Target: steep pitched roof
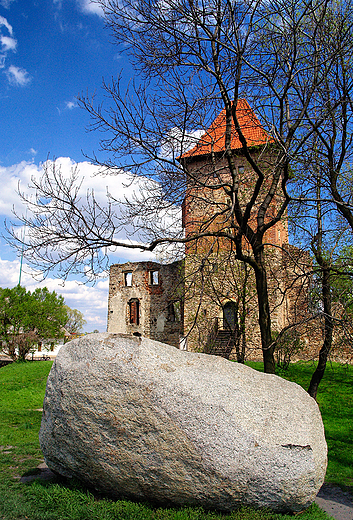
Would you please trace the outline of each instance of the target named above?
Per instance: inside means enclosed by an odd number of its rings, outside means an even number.
[[[206,132],[201,137],[197,143],[193,148],[182,155],[179,159],[185,159],[217,153],[223,152],[225,149],[226,111],[224,108]],[[259,121],[251,107],[245,99],[239,99],[237,103],[237,117],[244,136],[249,147],[266,144],[268,142],[273,142],[273,140],[266,132]],[[238,134],[233,127],[231,145],[233,150],[238,150],[243,148],[239,138]]]

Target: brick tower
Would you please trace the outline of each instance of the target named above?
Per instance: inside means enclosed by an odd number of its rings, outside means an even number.
[[[226,114],[223,110],[193,148],[178,158],[186,173],[187,182],[182,218],[186,237],[196,237],[186,245],[184,262],[167,265],[141,262],[112,265],[110,277],[108,319],[108,331],[143,335],[178,347],[187,345],[188,350],[202,351],[237,359],[246,350],[247,358],[262,359],[254,274],[249,266],[237,260],[231,240],[216,236],[214,232],[228,232],[232,225],[229,214],[229,192],[226,187],[237,181],[240,204],[244,210],[256,182],[256,175],[250,160],[246,159],[239,136],[235,129],[231,128],[231,152],[235,173],[232,177],[225,151]],[[307,288],[303,289],[300,279],[300,262],[307,264],[308,258],[298,249],[288,244],[288,223],[286,213],[282,219],[266,231],[264,238],[268,266],[271,315],[273,330],[278,331],[287,325],[299,308],[306,309]],[[266,195],[271,182],[275,146],[246,100],[239,100],[237,106],[237,118],[254,162],[260,164],[265,176],[258,198],[250,214],[249,223],[255,225],[261,197]],[[282,201],[283,194],[275,192],[266,218],[272,218]]]
[[[185,331],[191,331],[188,335],[188,348],[241,359],[241,350],[246,348],[249,356],[249,344],[254,349],[250,355],[255,358],[260,356],[260,335],[257,312],[257,299],[254,276],[250,268],[237,260],[232,241],[215,235],[237,230],[231,218],[229,188],[238,182],[238,198],[243,212],[253,193],[257,178],[253,165],[245,156],[239,135],[233,126],[231,130],[231,157],[234,167],[232,177],[226,150],[226,111],[223,110],[193,148],[179,158],[187,174],[187,186],[183,209],[183,224],[186,236],[196,238],[186,245],[185,264],[185,290],[184,319]],[[271,317],[274,331],[282,329],[289,321],[294,309],[292,304],[298,296],[298,283],[293,283],[293,279],[300,279],[289,259],[296,248],[288,245],[288,221],[286,213],[281,220],[267,230],[264,236],[268,264]],[[249,226],[255,225],[258,211],[271,186],[275,149],[274,141],[266,132],[246,100],[239,99],[236,111],[238,122],[254,163],[260,165],[265,177],[250,214]],[[272,219],[283,200],[283,194],[277,189],[265,218],[265,223]],[[251,253],[251,246],[243,238],[242,245]],[[288,290],[289,279],[293,286]]]

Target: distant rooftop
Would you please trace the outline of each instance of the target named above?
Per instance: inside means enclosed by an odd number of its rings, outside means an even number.
[[[196,145],[190,150],[184,153],[179,159],[191,158],[216,153],[224,152],[225,148],[226,116],[226,110],[223,109],[206,132],[200,138]],[[254,112],[248,103],[245,99],[238,99],[236,112],[239,124],[242,130],[243,134],[247,141],[248,147],[252,147],[258,145],[263,145],[269,142],[273,142],[273,140],[267,133],[262,126]],[[232,131],[232,139],[231,144],[232,150],[238,150],[242,149],[242,145],[239,139],[238,133],[233,126]]]

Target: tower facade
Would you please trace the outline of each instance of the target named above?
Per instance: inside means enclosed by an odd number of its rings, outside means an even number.
[[[203,350],[243,360],[245,350],[257,358],[260,354],[260,331],[258,323],[258,307],[254,272],[249,266],[237,260],[236,241],[231,238],[238,234],[245,255],[252,256],[252,237],[256,238],[257,229],[262,209],[269,199],[269,205],[264,213],[264,225],[273,221],[284,201],[277,161],[277,150],[272,139],[266,132],[246,100],[238,100],[236,113],[242,136],[246,141],[250,156],[245,155],[240,137],[234,126],[227,126],[225,109],[221,112],[195,146],[180,158],[187,175],[187,185],[183,211],[183,223],[186,237],[195,237],[186,247],[185,272],[191,298],[185,293],[184,317],[185,329],[191,331],[188,336],[188,349]],[[290,297],[286,282],[294,277],[287,272],[294,269],[290,259],[288,239],[288,215],[284,211],[283,217],[266,230],[262,240],[267,264],[269,295],[273,330],[278,331],[288,324],[294,311],[294,300]],[[246,215],[247,232],[241,226],[241,218]],[[298,275],[295,286],[303,283]],[[235,218],[235,213],[242,215],[240,219]]]

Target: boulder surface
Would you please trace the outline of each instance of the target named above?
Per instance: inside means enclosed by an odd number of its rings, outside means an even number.
[[[270,508],[276,511],[299,511],[309,506],[322,485],[326,471],[327,451],[322,421],[317,404],[301,387],[276,376],[260,373],[246,366],[214,356],[187,352],[144,338],[105,333],[88,335],[70,342],[60,350],[48,378],[40,436],[40,444],[49,468],[62,475],[81,479],[87,484],[115,498],[123,496],[168,505],[190,504],[226,511],[234,510],[242,504]]]

